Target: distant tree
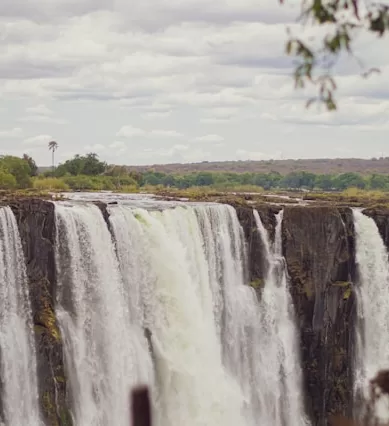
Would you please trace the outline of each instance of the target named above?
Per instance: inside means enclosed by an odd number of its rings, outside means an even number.
[[[17,187],[22,188],[28,188],[32,186],[31,177],[31,170],[29,164],[23,159],[18,157],[12,156],[2,156],[0,159],[0,170],[9,174],[13,175],[16,181]]]
[[[168,174],[162,180],[162,184],[167,187],[172,187],[176,186],[176,180],[174,175]]]
[[[343,190],[353,187],[361,189],[363,189],[366,187],[366,183],[362,176],[356,173],[348,172],[350,173],[343,173],[337,176],[333,179],[334,186],[336,189]]]
[[[55,152],[58,148],[58,143],[55,141],[50,141],[48,145],[49,150],[52,152],[52,169],[54,172],[55,166]]]
[[[292,172],[286,175],[280,182],[280,186],[284,188],[294,188],[292,189],[307,188],[311,189],[314,187],[315,175],[311,173],[303,172]]]
[[[315,178],[315,187],[322,190],[327,191],[331,190],[332,189],[334,185],[333,180],[333,176],[325,174],[320,174],[322,175],[316,175]]]
[[[370,189],[375,190],[387,190],[389,187],[389,177],[385,175],[372,174],[369,178],[368,181],[368,185]]]
[[[300,22],[328,28],[330,30],[319,43],[319,48],[312,47],[316,42],[311,40],[307,42],[300,37],[292,35],[289,31],[290,37],[286,45],[286,53],[297,60],[294,75],[296,88],[303,88],[308,83],[318,86],[318,95],[308,101],[307,106],[316,101],[325,105],[329,111],[337,109],[333,93],[336,89],[336,83],[331,73],[333,66],[343,53],[353,54],[353,41],[357,33],[365,32],[374,34],[381,38],[389,30],[389,5],[382,2],[374,2],[358,0],[302,0],[302,12],[300,18]],[[375,68],[371,68],[362,72],[362,77],[367,77],[373,72],[380,72]],[[281,4],[288,3],[288,0],[279,0]]]
[[[129,170],[129,175],[139,186],[142,183],[143,179],[143,177],[141,173],[137,171],[133,170],[131,170],[130,172]]]
[[[128,170],[126,166],[110,165],[108,165],[104,173],[105,175],[115,177],[120,176],[124,176],[129,174]]]
[[[17,183],[15,177],[10,173],[4,170],[0,170],[0,189],[5,190],[13,189],[17,187]]]
[[[98,156],[96,153],[88,153],[84,158],[84,167],[82,173],[86,175],[98,175],[104,173],[105,170],[107,166],[108,165],[104,162],[99,161]]]
[[[99,161],[97,153],[90,153],[84,156],[76,155],[71,159],[67,160],[65,163],[59,165],[55,172],[55,176],[60,177],[64,176],[67,174],[74,176],[83,175],[96,176],[101,174],[105,172],[107,167],[107,163]]]
[[[32,157],[27,155],[28,154],[23,154],[23,160],[27,162],[29,164],[30,170],[31,171],[30,174],[32,176],[37,176],[38,172],[38,167]]]
[[[73,175],[74,176],[82,174],[83,172],[85,162],[85,158],[77,154],[71,159],[65,161],[65,163],[59,165],[56,170],[55,173],[56,176],[61,177],[67,174]]]
[[[155,186],[160,184],[161,182],[160,178],[153,173],[145,173],[143,176],[143,185],[150,185]]]
[[[214,177],[212,173],[208,172],[201,172],[197,174],[196,181],[196,185],[201,186],[208,186],[213,184],[214,182]]]

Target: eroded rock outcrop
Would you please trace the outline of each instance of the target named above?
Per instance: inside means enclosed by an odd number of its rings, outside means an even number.
[[[231,204],[235,207],[239,221],[243,229],[248,251],[248,264],[247,279],[255,289],[259,291],[263,285],[266,275],[268,266],[262,241],[256,225],[252,207]],[[276,224],[276,219],[275,215],[280,211],[281,207],[269,205],[263,204],[254,206],[259,214],[264,225],[268,230],[270,238],[274,239],[275,228]]]
[[[332,207],[287,207],[284,214],[283,235],[283,247],[291,282],[291,294],[294,302],[301,335],[301,350],[308,410],[316,425],[325,425],[330,414],[351,414],[352,402],[352,369],[354,332],[355,296],[352,283],[355,277],[354,229],[351,210]]]
[[[29,284],[37,351],[37,361],[39,396],[42,414],[46,424],[52,426],[71,426],[71,419],[66,400],[66,377],[64,368],[63,349],[60,331],[54,313],[54,299],[56,278],[55,273],[55,226],[54,205],[47,201],[32,199],[28,199],[10,203],[11,207],[17,220],[25,254]]]

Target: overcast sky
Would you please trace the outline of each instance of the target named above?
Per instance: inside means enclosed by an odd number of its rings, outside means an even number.
[[[371,157],[389,154],[389,66],[388,39],[381,42],[359,35],[355,50],[357,57],[367,63],[381,68],[381,74],[363,80],[359,75],[362,70],[354,59],[346,59],[339,66],[339,111],[334,114],[304,109],[306,97],[294,90],[290,60],[283,54],[287,27],[298,33],[302,31],[295,23],[300,0],[289,0],[290,6],[280,6],[276,0],[0,0],[0,153],[20,155],[27,151],[41,165],[50,165],[47,143],[54,138],[59,144],[56,159],[60,162],[77,153],[96,152],[107,162],[121,164],[143,164],[198,161],[326,157]]]

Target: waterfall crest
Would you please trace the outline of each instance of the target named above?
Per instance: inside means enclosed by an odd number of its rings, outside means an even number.
[[[9,207],[0,207],[0,353],[2,404],[2,421],[4,426],[37,426],[41,425],[38,401],[37,378],[35,348],[31,311],[23,250],[15,218],[12,211]]]
[[[357,349],[355,371],[355,383],[356,391],[362,391],[367,398],[368,382],[377,374],[380,369],[387,369],[389,364],[389,301],[387,296],[389,283],[389,274],[388,253],[375,221],[358,210],[353,210],[354,222],[356,237],[356,262],[358,270],[359,284],[357,288],[357,310],[359,325],[357,332]],[[389,418],[389,408],[380,405],[378,415],[385,419]]]

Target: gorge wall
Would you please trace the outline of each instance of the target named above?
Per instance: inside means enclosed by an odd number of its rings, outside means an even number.
[[[305,401],[306,409],[314,425],[326,425],[329,416],[334,413],[351,414],[352,404],[352,382],[354,339],[354,322],[356,306],[353,284],[356,278],[354,226],[351,209],[334,207],[307,207],[285,206],[282,233],[283,253],[285,257],[290,281],[291,294],[295,308],[297,325],[300,332]],[[56,235],[54,206],[51,202],[35,199],[10,202],[10,204],[18,223],[27,265],[37,350],[38,381],[39,397],[45,424],[52,426],[69,426],[72,422],[69,412],[69,398],[63,351],[63,339],[54,313],[56,280],[55,263],[55,245]],[[259,297],[266,273],[266,260],[251,207],[234,205],[243,230],[248,249],[248,277]],[[274,238],[275,226],[275,215],[281,207],[262,204],[255,206],[270,236]],[[368,214],[375,220],[386,244],[389,240],[389,212],[369,210]],[[98,204],[107,222],[109,214],[105,204]]]
[[[331,414],[351,415],[352,405],[352,385],[355,300],[352,284],[355,278],[355,249],[352,211],[346,208],[286,206],[284,210],[283,235],[283,250],[290,279],[290,290],[294,302],[301,341],[301,352],[307,410],[315,425],[324,425]],[[238,209],[238,215],[245,230],[248,243],[251,280],[262,282],[264,274],[261,244],[253,224],[252,209]],[[274,229],[273,217],[277,207],[262,206],[258,208],[262,220],[270,229]]]

